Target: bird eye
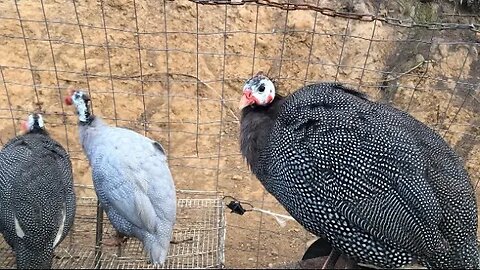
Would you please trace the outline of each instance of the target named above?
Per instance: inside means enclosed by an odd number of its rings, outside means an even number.
[[[258,91],[262,93],[263,92],[265,91],[265,87],[263,84],[259,86]]]

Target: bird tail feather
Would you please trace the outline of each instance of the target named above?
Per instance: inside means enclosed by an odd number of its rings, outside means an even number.
[[[146,252],[150,258],[152,264],[156,264],[161,265],[165,262],[167,256],[168,250],[168,244],[166,248],[163,243],[164,241],[158,237],[152,235],[148,235],[145,239],[144,244],[144,248]]]

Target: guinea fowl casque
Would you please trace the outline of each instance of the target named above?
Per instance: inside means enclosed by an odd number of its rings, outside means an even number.
[[[308,85],[285,97],[277,94],[273,82],[260,72],[245,83],[240,104],[241,113],[240,136],[241,151],[251,170],[265,187],[305,229],[318,236],[325,237],[337,251],[360,265],[387,268],[395,268],[415,264],[430,268],[476,268],[480,265],[477,244],[477,205],[474,190],[461,160],[442,138],[431,129],[408,114],[390,106],[370,101],[366,95],[336,83],[321,83]]]
[[[0,230],[6,241],[15,252],[18,269],[51,269],[54,249],[64,240],[74,221],[76,206],[71,162],[68,154],[60,144],[50,137],[44,126],[44,122],[41,114],[32,114],[21,125],[23,134],[11,139],[3,148],[0,153]]]
[[[91,114],[88,95],[81,91],[70,91],[65,99],[67,105],[74,105],[79,118],[78,126],[80,142],[92,168],[92,175],[94,186],[97,196],[111,223],[117,232],[114,241],[106,244],[120,245],[124,238],[133,236],[142,241],[145,249],[153,264],[163,264],[166,259],[172,237],[176,216],[176,193],[174,183],[169,169],[165,151],[159,143],[129,129],[109,126],[99,117]]]

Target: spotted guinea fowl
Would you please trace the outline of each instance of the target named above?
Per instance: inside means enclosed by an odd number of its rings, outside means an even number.
[[[176,218],[176,196],[174,183],[169,169],[165,151],[159,143],[129,129],[109,126],[99,117],[91,114],[89,103],[90,99],[87,94],[81,91],[70,91],[65,100],[67,105],[74,105],[79,118],[79,134],[80,142],[92,168],[92,176],[96,194],[110,221],[117,232],[117,236],[113,244],[120,245],[123,237],[133,236],[142,241],[152,263],[161,265],[166,259]]]
[[[69,231],[74,221],[76,207],[71,162],[68,154],[60,144],[50,137],[44,126],[44,122],[41,114],[31,114],[26,122],[22,121],[22,128],[23,134],[12,139],[0,150],[0,230],[6,241],[14,250],[16,257],[17,268],[22,269],[28,268],[35,269],[51,268],[54,250],[63,240]]]
[[[240,134],[241,151],[251,170],[266,188],[305,229],[319,236],[324,235],[337,250],[359,264],[387,268],[400,267],[416,263],[428,268],[478,268],[479,260],[476,240],[477,220],[477,204],[469,177],[460,159],[441,137],[431,129],[408,114],[390,106],[370,101],[366,95],[335,83],[321,83],[308,85],[286,97],[276,94],[275,87],[270,79],[260,73],[245,83],[240,104],[241,113]]]

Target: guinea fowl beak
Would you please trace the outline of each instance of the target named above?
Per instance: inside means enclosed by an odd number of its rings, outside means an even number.
[[[251,90],[248,90],[248,89],[244,91],[240,101],[239,104],[239,109],[241,110],[245,107],[254,103],[255,103],[255,100],[252,94]]]

